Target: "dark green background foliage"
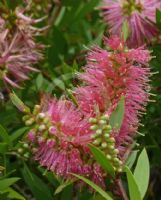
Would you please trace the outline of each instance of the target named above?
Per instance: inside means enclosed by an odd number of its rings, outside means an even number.
[[[79,68],[85,64],[85,55],[88,48],[95,44],[102,45],[102,36],[107,34],[107,27],[103,22],[98,8],[100,0],[62,0],[60,4],[52,3],[48,13],[38,12],[33,8],[34,17],[40,17],[47,13],[48,18],[40,25],[44,26],[48,24],[50,25],[49,29],[40,37],[36,40],[43,43],[47,46],[44,52],[44,60],[37,66],[42,72],[31,75],[31,80],[25,82],[22,90],[15,90],[16,94],[22,99],[24,103],[32,108],[39,100],[43,93],[49,93],[58,97],[62,95],[68,95],[67,89],[71,89],[79,83],[76,77],[76,72],[83,70]],[[27,131],[22,121],[22,115],[13,105],[9,99],[8,93],[5,88],[1,84],[0,95],[0,183],[0,200],[14,199],[41,200],[50,200],[54,199],[65,200],[72,200],[73,191],[73,185],[68,183],[61,186],[55,196],[54,194],[56,189],[63,181],[58,179],[50,172],[47,172],[31,159],[26,159],[18,153],[21,143],[19,142],[24,136]],[[157,96],[150,98],[157,102],[150,102],[145,117],[141,120],[145,127],[141,127],[139,131],[146,136],[138,136],[138,140],[139,146],[134,148],[140,152],[144,146],[147,150],[150,161],[151,174],[149,188],[145,199],[150,200],[159,200],[161,196],[160,192],[161,184],[161,96],[161,45],[155,43],[149,47],[153,52],[154,58],[151,63],[152,72],[160,72],[152,77],[152,92]],[[100,196],[93,196],[88,190],[84,190],[77,194],[77,200],[102,199]],[[14,1],[8,0],[6,2],[11,10],[19,4],[23,3],[19,0]],[[41,1],[35,0],[36,5],[42,3],[45,8],[47,0]],[[161,18],[158,14],[158,23]],[[132,165],[135,166],[136,162]]]

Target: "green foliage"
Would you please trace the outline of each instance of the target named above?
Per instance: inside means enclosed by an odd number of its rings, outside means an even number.
[[[55,195],[63,191],[64,189],[65,188],[73,183],[73,181],[67,181],[58,186],[57,190],[56,188],[54,195],[55,193]]]
[[[122,28],[122,32],[124,41],[126,41],[128,39],[129,35],[129,29],[127,21],[124,21]]]
[[[141,193],[142,198],[144,197],[148,187],[149,183],[149,175],[150,171],[149,162],[146,150],[144,148],[140,155],[138,159],[136,167],[134,173],[134,177],[136,181],[138,186]]]
[[[14,177],[16,178],[8,178],[1,180],[0,181],[0,191],[2,191],[6,189],[13,184],[19,180],[21,178]]]
[[[115,176],[115,172],[113,167],[112,165],[106,157],[106,155],[98,148],[90,144],[89,146],[90,150],[94,156],[94,157],[97,161],[103,168],[105,171],[113,177]]]
[[[107,193],[98,186],[91,181],[86,178],[83,177],[75,174],[72,174],[79,179],[80,179],[86,183],[90,186],[96,191],[103,197],[107,200],[113,200],[108,193]]]
[[[112,114],[110,118],[110,125],[114,128],[118,130],[119,130],[122,124],[124,116],[124,108],[125,100],[123,96],[122,96],[118,104],[116,109]]]
[[[26,183],[36,198],[38,200],[44,200],[45,198],[49,200],[53,200],[52,193],[44,182],[44,181],[41,180],[38,176],[31,172],[29,168],[28,169],[27,165],[24,165],[24,168],[22,170],[22,174]]]
[[[161,30],[161,11],[157,9],[156,12],[156,19],[157,25]]]
[[[140,193],[139,188],[134,177],[134,176],[128,167],[124,167],[126,168],[124,169],[126,173],[128,182],[128,186],[129,190],[130,200],[142,200],[141,195],[141,191]]]

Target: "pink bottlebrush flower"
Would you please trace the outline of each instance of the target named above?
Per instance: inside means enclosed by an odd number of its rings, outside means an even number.
[[[110,29],[110,33],[113,35],[118,35],[119,37],[122,29],[122,26],[125,21],[127,21],[130,33],[129,32],[128,46],[133,47],[137,47],[142,45],[146,42],[150,42],[154,37],[158,36],[159,32],[155,24],[156,22],[155,18],[156,14],[156,9],[161,9],[161,4],[160,0],[114,0],[116,1],[110,0],[104,0],[104,2],[101,8],[103,12],[104,19],[108,24]]]
[[[39,19],[35,20],[29,17],[24,15],[25,9],[16,8],[15,12],[14,21],[12,17],[10,19],[10,12],[7,19],[0,18],[0,78],[6,83],[13,87],[20,87],[19,84],[25,80],[29,79],[30,72],[35,71],[37,72],[40,71],[32,67],[37,63],[42,57],[41,50],[45,47],[40,44],[35,42],[34,37],[44,29],[35,28],[33,25],[43,20]]]
[[[100,166],[96,164],[94,164],[92,156],[87,146],[92,140],[91,136],[92,132],[90,129],[91,124],[88,122],[89,117],[88,115],[84,116],[79,109],[76,108],[70,101],[64,100],[60,100],[50,99],[44,98],[41,106],[38,112],[33,111],[35,114],[35,123],[38,128],[33,128],[29,132],[27,138],[32,144],[34,150],[36,148],[37,150],[33,152],[35,160],[39,161],[40,164],[53,172],[64,179],[68,179],[72,178],[71,173],[79,174],[90,178],[104,187],[103,172]],[[32,119],[27,119],[26,124],[30,124],[34,121],[30,122]]]
[[[111,114],[115,109],[122,95],[125,96],[125,113],[123,123],[120,132],[114,136],[116,140],[117,148],[119,148],[121,154],[123,154],[126,149],[124,146],[126,144],[127,146],[133,142],[132,138],[135,134],[139,125],[139,118],[145,110],[145,106],[147,103],[149,95],[148,92],[150,88],[149,83],[150,70],[147,63],[151,60],[150,52],[142,47],[135,49],[127,49],[122,41],[115,37],[109,38],[111,39],[104,38],[104,44],[108,47],[108,51],[98,47],[94,47],[88,54],[87,59],[87,64],[85,67],[85,72],[80,74],[80,79],[84,82],[84,86],[80,87],[75,90],[75,94],[81,109],[86,113],[93,113],[95,116],[96,110],[96,106],[101,112]]]

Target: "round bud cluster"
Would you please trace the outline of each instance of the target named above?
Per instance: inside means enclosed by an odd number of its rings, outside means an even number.
[[[53,125],[52,127],[49,117],[46,113],[42,112],[41,113],[41,109],[40,105],[35,105],[35,106],[32,113],[29,114],[24,116],[23,119],[23,120],[25,123],[25,125],[31,127],[31,128],[27,135],[27,140],[31,142],[31,145],[34,151],[36,145],[38,144],[40,145],[44,143],[44,142],[48,142],[46,143],[49,144],[50,148],[55,142],[55,137],[56,129]]]
[[[28,144],[29,143],[24,142],[22,143],[20,143],[19,148],[17,150],[18,156],[26,160],[30,158],[30,148]]]
[[[104,116],[99,116],[95,118],[90,118],[89,121],[91,124],[91,125],[90,129],[94,132],[92,136],[91,136],[93,140],[92,144],[100,148],[105,154],[107,159],[109,160],[113,167],[116,172],[121,172],[122,170],[122,161],[118,158],[119,150],[115,148],[115,138],[111,136],[112,129],[111,125],[109,123],[109,116],[107,115],[102,115]]]

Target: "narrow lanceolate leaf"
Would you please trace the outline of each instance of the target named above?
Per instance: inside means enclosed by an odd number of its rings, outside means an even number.
[[[136,167],[134,172],[134,176],[137,184],[141,193],[142,198],[144,197],[148,187],[149,181],[149,176],[150,172],[149,161],[147,153],[145,149],[144,148],[140,155],[138,159]]]
[[[28,127],[23,127],[19,129],[15,131],[14,131],[10,137],[11,142],[15,142],[16,141],[25,134],[25,133],[28,129]]]
[[[161,29],[161,11],[157,9],[156,10],[156,22],[157,26]]]
[[[56,189],[54,194],[56,195],[57,194],[61,192],[62,192],[62,190],[73,183],[73,181],[67,181],[58,186],[58,188]]]
[[[15,177],[13,178],[8,178],[0,180],[0,191],[2,191],[8,188],[8,187],[12,185],[20,179],[20,178]]]
[[[95,159],[102,167],[105,171],[113,177],[115,176],[115,173],[114,169],[112,165],[106,157],[106,156],[100,149],[96,147],[91,144],[89,144],[90,151],[91,151]]]
[[[122,32],[124,41],[126,41],[128,39],[129,35],[129,29],[127,20],[125,20],[122,26]]]
[[[107,193],[94,183],[88,179],[84,177],[80,176],[76,174],[71,174],[74,176],[83,181],[89,185],[103,197],[107,200],[113,200],[109,195],[108,193]]]
[[[37,200],[53,200],[53,197],[50,189],[43,180],[36,175],[37,174],[32,173],[26,164],[25,164],[23,169],[22,170],[22,174],[25,181],[35,198]]]
[[[123,95],[118,103],[116,110],[113,112],[110,118],[110,125],[114,128],[118,130],[120,129],[123,121],[125,109],[125,97],[124,99]]]
[[[6,143],[0,143],[0,154],[5,154],[3,153],[7,152],[8,148],[8,144]]]
[[[7,197],[10,199],[13,199],[16,200],[14,199],[19,200],[26,200],[23,196],[16,191],[14,190],[10,187],[6,189],[6,191],[5,189],[3,193],[8,193]]]
[[[128,186],[130,198],[130,200],[142,200],[141,193],[134,177],[132,173],[128,167],[126,165],[124,169],[124,170],[126,173],[128,182]]]
[[[8,143],[9,144],[10,143],[10,139],[8,133],[7,132],[1,124],[0,127],[0,137],[3,141],[4,142]]]
[[[30,108],[27,107],[19,98],[13,91],[12,93],[9,94],[11,95],[9,95],[12,102],[21,112],[28,113],[30,112]]]

